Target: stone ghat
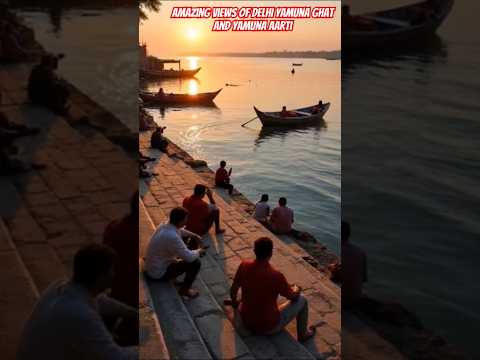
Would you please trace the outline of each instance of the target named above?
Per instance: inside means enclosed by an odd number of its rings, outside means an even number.
[[[18,139],[14,143],[20,151],[17,157],[27,164],[34,162],[46,166],[41,170],[35,170],[14,176],[0,176],[0,259],[3,269],[0,275],[1,300],[0,305],[0,345],[3,360],[14,359],[17,345],[23,326],[38,296],[51,282],[69,275],[74,255],[78,248],[89,242],[100,242],[106,225],[111,221],[125,215],[128,211],[130,198],[138,186],[138,166],[134,157],[138,151],[138,136],[130,132],[108,112],[70,85],[72,92],[72,109],[74,120],[58,116],[45,109],[29,104],[26,90],[28,75],[33,64],[7,64],[0,67],[0,84],[1,98],[0,109],[12,122],[41,129],[39,134]],[[108,119],[111,129],[89,126],[102,123],[103,119]],[[154,334],[155,327],[149,332]]]
[[[304,250],[299,252],[307,262],[329,277],[331,276],[329,265],[340,263],[340,258],[309,233],[293,229],[292,234],[288,235],[282,235],[281,237],[284,242],[289,244],[293,250],[301,248]],[[169,157],[175,158],[183,161],[194,169],[198,174],[206,185],[213,188],[214,184],[215,173],[208,167],[205,161],[193,159],[190,155],[173,142],[169,141],[169,145],[167,151]],[[232,205],[240,208],[252,216],[254,212],[255,205],[242,194],[235,189],[231,197],[234,201]],[[218,193],[224,198],[228,197],[227,192],[217,188]]]
[[[236,201],[236,197],[230,198],[219,190],[214,188],[214,195],[221,212],[222,226],[228,231],[219,237],[211,233],[204,240],[211,246],[202,260],[202,269],[195,285],[201,294],[198,298],[184,303],[171,285],[160,282],[151,282],[147,284],[152,306],[157,315],[171,358],[194,359],[198,358],[225,359],[288,359],[293,358],[338,359],[345,356],[345,345],[350,349],[348,359],[372,359],[379,355],[389,359],[405,359],[400,353],[354,314],[346,314],[346,318],[341,318],[340,299],[340,289],[323,274],[303,259],[309,255],[300,247],[287,244],[258,223]],[[286,331],[277,336],[257,337],[239,333],[234,325],[235,321],[232,309],[223,305],[223,300],[228,297],[228,290],[235,272],[242,259],[253,258],[252,244],[260,236],[269,236],[274,242],[274,256],[271,261],[275,267],[284,273],[288,281],[302,286],[310,307],[310,322],[318,328],[315,338],[302,345],[295,341],[295,323],[290,324]],[[189,165],[193,159],[181,156],[174,150],[166,154],[149,148],[149,132],[140,134],[140,149],[146,155],[158,158],[149,169],[158,175],[140,181],[141,207],[140,211],[141,235],[141,255],[146,247],[154,227],[166,221],[168,213],[173,207],[181,205],[183,198],[191,194],[194,184],[206,182],[200,173]],[[343,323],[348,334],[348,343],[342,343],[340,333]],[[194,344],[191,349],[184,348],[187,342]]]

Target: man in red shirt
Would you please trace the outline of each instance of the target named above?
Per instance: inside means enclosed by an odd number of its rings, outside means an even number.
[[[139,194],[138,191],[132,196],[130,203],[130,212],[120,219],[115,220],[108,224],[103,235],[103,243],[117,252],[119,265],[116,274],[112,288],[111,296],[116,299],[129,305],[134,307],[138,307],[138,269],[139,247],[138,218]]]
[[[205,235],[209,230],[214,223],[215,225],[215,230],[216,234],[222,234],[225,230],[220,227],[220,210],[216,207],[211,190],[204,185],[200,184],[196,184],[193,195],[185,198],[183,202],[183,207],[188,210],[189,215],[185,229],[201,236]],[[207,195],[209,203],[205,202],[203,199]]]
[[[118,255],[117,259],[118,263],[112,285],[111,290],[111,297],[137,309],[139,301],[138,289],[139,231],[138,213],[139,205],[139,195],[138,191],[132,197],[130,203],[130,210],[128,214],[120,219],[112,221],[106,228],[104,233],[103,240],[104,244],[113,249]],[[129,345],[133,345],[138,344],[138,319],[135,321],[123,321],[117,332],[121,343]],[[111,322],[115,319],[107,319]]]
[[[223,188],[228,189],[230,195],[232,195],[234,186],[230,183],[230,177],[232,172],[232,168],[231,167],[227,173],[226,166],[226,161],[222,160],[220,163],[220,168],[216,171],[215,180],[215,186]]]
[[[256,259],[252,261],[244,260],[239,267],[234,278],[230,293],[232,306],[236,307],[240,305],[239,309],[241,321],[244,327],[255,334],[262,335],[273,334],[280,331],[295,318],[297,322],[297,337],[299,341],[305,341],[313,336],[316,328],[308,325],[308,304],[299,287],[289,285],[284,275],[272,267],[269,262],[273,252],[273,241],[265,236],[255,241],[254,248]],[[277,295],[281,295],[290,300],[277,307]],[[237,302],[237,295],[240,287],[242,291],[241,303]]]

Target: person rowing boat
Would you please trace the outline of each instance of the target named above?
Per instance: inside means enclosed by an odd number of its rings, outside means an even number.
[[[286,108],[286,106],[283,106],[281,111],[280,114],[281,117],[294,117],[298,115],[293,111],[288,111]]]
[[[324,105],[323,106],[323,101],[321,100],[320,99],[317,105],[313,107],[312,112],[312,114],[317,114],[322,110]]]

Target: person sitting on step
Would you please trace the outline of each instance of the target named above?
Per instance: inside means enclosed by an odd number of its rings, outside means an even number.
[[[350,242],[350,234],[351,232],[349,223],[342,221],[341,226],[341,246],[342,262],[340,274],[340,279],[342,286],[342,306],[347,307],[356,305],[363,296],[362,287],[363,289],[363,283],[367,281],[367,260],[365,252],[359,247]]]
[[[269,198],[268,194],[263,194],[261,197],[260,201],[255,204],[255,210],[254,215],[253,217],[263,225],[268,227],[268,221],[270,213],[270,206],[268,203]]]
[[[41,295],[24,327],[23,333],[20,340],[16,359],[21,360],[48,359],[53,360],[108,359],[129,360],[138,359],[138,349],[134,347],[123,347],[118,345],[102,319],[103,316],[117,316],[124,319],[132,319],[138,328],[138,310],[115,300],[106,295],[105,291],[111,287],[115,272],[116,255],[113,250],[106,246],[97,244],[90,244],[82,248],[75,254],[73,268],[73,278],[68,281],[61,280],[54,283]]]
[[[273,253],[273,241],[266,237],[261,237],[254,242],[255,260],[243,260],[236,272],[230,292],[231,299],[224,302],[230,304],[235,308],[239,307],[238,325],[257,335],[265,335],[274,334],[281,331],[295,318],[297,323],[297,339],[302,342],[314,336],[316,329],[312,326],[308,327],[308,304],[306,298],[301,294],[301,290],[298,286],[289,284],[283,274],[275,269],[269,262]],[[277,304],[278,295],[285,297],[288,301],[279,306]],[[237,294],[241,288],[241,301],[237,301]]]
[[[168,141],[163,135],[163,133],[166,128],[161,126],[156,128],[153,132],[151,136],[151,148],[157,149],[165,153],[167,152],[168,142]]]
[[[228,189],[230,195],[232,195],[234,187],[233,186],[230,182],[230,177],[232,173],[232,169],[231,167],[227,173],[226,166],[226,162],[227,161],[223,160],[220,162],[220,166],[217,170],[215,176],[215,184],[216,186],[221,188]]]
[[[197,290],[191,288],[201,267],[200,257],[204,255],[205,251],[203,248],[192,250],[188,249],[182,237],[188,237],[200,240],[200,236],[185,229],[189,215],[188,211],[184,208],[178,207],[171,210],[170,215],[169,223],[159,226],[153,234],[148,245],[145,261],[145,267],[146,273],[150,278],[158,280],[167,280],[174,279],[185,273],[185,278],[179,290],[180,295],[187,298],[193,298],[199,295]]]
[[[273,232],[277,234],[286,234],[290,233],[292,229],[292,225],[294,221],[294,215],[293,210],[286,206],[288,200],[284,197],[280,197],[278,203],[280,205],[273,209],[270,219],[270,224]]]
[[[104,232],[103,239],[103,243],[113,249],[118,254],[118,269],[115,275],[111,291],[111,297],[133,307],[137,307],[139,302],[138,285],[138,278],[139,236],[139,193],[137,190],[131,198],[128,214],[119,219],[115,220],[108,224]],[[127,344],[137,345],[139,336],[137,322],[124,322],[118,330],[123,341]]]
[[[32,69],[28,82],[28,92],[30,100],[35,104],[45,106],[54,112],[61,115],[68,116],[68,108],[67,104],[69,96],[69,92],[64,82],[59,79],[55,72],[58,67],[58,60],[63,58],[63,54],[57,56],[49,55],[42,56],[41,62]]]
[[[185,198],[183,202],[183,207],[187,209],[189,213],[186,229],[202,236],[207,233],[213,224],[215,224],[215,230],[216,234],[220,234],[226,231],[220,227],[220,211],[216,205],[211,190],[202,184],[197,184],[194,189],[193,195]],[[203,199],[205,195],[209,198],[209,203],[205,202]]]

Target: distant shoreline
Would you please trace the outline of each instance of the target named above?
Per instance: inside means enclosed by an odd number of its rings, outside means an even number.
[[[217,53],[185,53],[181,56],[191,56],[214,57],[252,57],[275,58],[293,58],[314,59],[341,60],[341,51],[297,51],[293,52],[287,51],[278,52],[248,53],[239,52],[237,53],[233,52]]]

